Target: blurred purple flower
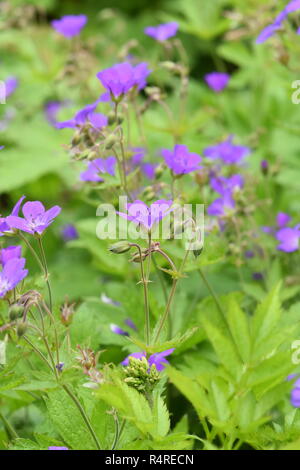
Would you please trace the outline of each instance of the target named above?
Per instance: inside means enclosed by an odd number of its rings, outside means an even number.
[[[19,84],[19,82],[17,78],[15,77],[9,77],[9,78],[5,80],[5,98],[7,98],[15,91]]]
[[[44,112],[47,120],[53,127],[57,127],[58,122],[57,117],[58,114],[61,109],[69,104],[69,102],[67,101],[49,101],[45,103],[44,108]]]
[[[264,28],[261,32],[256,40],[256,44],[260,44],[264,42],[272,36],[280,29],[282,25],[282,21],[285,20],[288,14],[300,9],[300,0],[292,0],[292,1],[288,3],[284,9],[278,14],[273,23],[272,23]]]
[[[172,348],[165,351],[157,353],[152,354],[148,359],[148,362],[150,366],[155,365],[156,368],[158,372],[161,372],[169,362],[164,358],[167,356],[171,354],[176,349]],[[125,359],[121,364],[125,366],[129,366],[129,357],[133,357],[137,359],[142,359],[143,357],[147,357],[145,352],[140,352],[136,353],[133,353],[126,357]]]
[[[7,292],[15,288],[19,282],[20,282],[28,275],[28,270],[24,268],[26,262],[25,258],[13,258],[8,260],[5,264],[3,268],[0,272],[0,297],[4,297]]]
[[[119,306],[121,305],[121,303],[110,298],[104,293],[102,293],[101,296],[101,301],[106,304],[110,305]]]
[[[277,247],[278,250],[286,252],[293,252],[298,250],[299,248],[300,230],[300,225],[299,225],[294,228],[286,227],[281,229],[276,233],[276,237],[279,242],[280,242],[278,246]]]
[[[208,215],[213,216],[221,217],[228,214],[230,212],[234,209],[235,205],[235,203],[231,195],[231,191],[226,191],[228,192],[224,192],[223,197],[219,198],[215,200],[208,206],[207,211]]]
[[[0,150],[4,149],[5,147],[3,144],[1,147],[0,145]]]
[[[230,75],[226,73],[216,72],[212,72],[208,74],[206,74],[204,78],[209,87],[216,92],[219,93],[226,87],[230,79]]]
[[[97,129],[107,126],[108,122],[108,118],[104,115],[100,113],[95,113],[95,110],[100,102],[99,99],[93,103],[86,106],[77,112],[73,118],[69,120],[61,122],[56,122],[55,127],[59,129],[80,127],[84,125],[88,122]]]
[[[292,406],[297,407],[295,408],[300,408],[300,379],[298,378],[294,384],[291,393],[291,402]],[[291,380],[296,377],[296,374],[293,374],[293,376],[289,376],[287,380]]]
[[[56,31],[61,34],[65,37],[69,39],[79,34],[81,30],[85,25],[87,23],[87,19],[86,15],[81,14],[79,15],[67,15],[57,20],[52,20],[51,24]]]
[[[7,223],[11,229],[17,229],[33,234],[35,233],[42,234],[45,229],[50,225],[59,214],[61,212],[61,208],[58,206],[54,206],[46,212],[42,203],[38,201],[32,201],[24,204],[22,210],[24,218],[12,215],[6,218]]]
[[[172,151],[167,149],[162,149],[161,153],[164,158],[165,162],[170,169],[177,175],[190,173],[191,172],[201,169],[200,162],[201,162],[201,158],[198,154],[189,152],[187,146],[177,144]]]
[[[21,256],[22,247],[20,246],[10,246],[6,248],[2,248],[0,251],[0,263],[3,267],[8,261],[9,260],[15,258],[20,258]]]
[[[289,222],[291,219],[291,218],[288,214],[281,212],[280,211],[277,215],[276,220],[276,227],[264,226],[262,228],[263,232],[271,234],[275,234],[276,230],[279,229],[286,227],[286,226]]]
[[[203,152],[204,156],[213,159],[220,159],[226,164],[237,164],[241,163],[244,158],[250,154],[250,148],[233,144],[233,136],[229,136],[227,140],[213,146],[207,147]]]
[[[124,336],[129,336],[129,333],[126,331],[122,329],[122,328],[115,324],[110,324],[110,328],[113,333]]]
[[[162,42],[176,35],[178,28],[178,23],[174,22],[170,22],[168,23],[162,24],[155,26],[150,26],[145,28],[144,31],[145,34],[157,40],[157,41]]]
[[[263,274],[260,272],[254,272],[252,275],[253,280],[258,281],[264,280],[263,279]]]
[[[72,224],[67,224],[62,228],[61,233],[62,237],[65,242],[67,242],[73,240],[78,239],[79,236],[75,226]]]
[[[173,202],[172,200],[158,200],[150,205],[149,208],[143,201],[137,200],[132,203],[127,204],[128,214],[116,211],[122,218],[126,219],[144,227],[148,231],[152,229],[153,225],[161,220],[172,211],[171,206]]]
[[[274,35],[281,27],[281,23],[274,23],[267,26],[263,29],[259,35],[256,40],[256,44],[260,44],[263,43],[268,39]]]
[[[132,329],[136,331],[137,331],[137,328],[133,321],[129,318],[126,318],[128,319],[124,319],[126,320],[124,321],[126,325],[130,327]]]
[[[105,159],[99,158],[91,161],[88,165],[87,170],[81,173],[80,176],[81,181],[92,182],[102,182],[105,180],[99,176],[100,172],[102,174],[107,173],[114,177],[115,171],[116,159],[113,155]]]
[[[118,98],[125,94],[135,86],[140,90],[146,86],[146,78],[152,72],[148,69],[148,65],[145,61],[135,66],[131,65],[128,61],[123,63],[119,63],[98,73],[97,77],[101,82],[104,88],[108,90],[114,98]]]
[[[0,217],[0,236],[2,236],[6,234],[11,234],[14,232],[13,231],[7,222],[7,217]],[[22,196],[17,202],[14,207],[10,215],[13,216],[18,216],[20,208],[22,203],[25,198],[25,196]]]
[[[210,180],[210,184],[213,190],[223,195],[229,190],[233,192],[237,190],[237,189],[241,189],[244,185],[244,180],[243,176],[238,174],[235,174],[227,178],[220,176],[213,176]]]

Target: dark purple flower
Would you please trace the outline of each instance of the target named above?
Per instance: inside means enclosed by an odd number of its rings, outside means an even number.
[[[126,322],[124,323],[132,329],[136,331],[137,331],[137,328],[133,321],[129,318],[126,318],[124,322]]]
[[[161,372],[169,362],[164,358],[172,353],[176,349],[172,348],[158,353],[156,353],[152,354],[148,359],[149,366],[155,365],[156,368],[158,372]],[[133,353],[126,357],[124,361],[121,364],[125,366],[129,366],[129,358],[132,357],[138,359],[142,359],[143,357],[147,357],[145,352],[140,352],[136,353]]]
[[[134,66],[127,62],[117,64],[98,73],[97,77],[101,82],[104,88],[108,90],[114,98],[118,98],[123,95],[136,86],[138,90],[143,89],[146,85],[146,78],[151,72],[148,68],[148,64],[144,62]]]
[[[262,160],[260,166],[261,166],[261,170],[263,174],[263,175],[267,175],[269,171],[269,164],[267,160]]]
[[[5,98],[7,98],[15,91],[19,84],[19,82],[17,78],[13,77],[9,77],[9,78],[5,80]]]
[[[80,180],[88,182],[103,182],[104,180],[98,175],[106,173],[114,177],[115,171],[116,159],[113,155],[104,159],[99,158],[91,161],[88,165],[87,170],[86,170],[80,174]]]
[[[55,127],[59,129],[70,128],[75,128],[84,126],[88,121],[94,128],[99,129],[108,125],[108,118],[104,115],[100,113],[94,113],[99,103],[99,99],[93,103],[86,106],[79,111],[75,114],[74,118],[66,121],[55,123]]]
[[[66,224],[62,229],[61,234],[64,241],[66,242],[77,239],[79,237],[75,226],[71,224]]]
[[[244,185],[244,178],[241,176],[243,175],[235,174],[227,178],[220,176],[214,176],[210,179],[210,183],[213,190],[223,195],[229,190],[232,192],[242,188]]]
[[[7,217],[3,218],[4,217],[0,217],[0,236],[2,236],[6,234],[11,234],[14,232],[13,231],[10,227],[7,222]],[[22,196],[18,201],[14,207],[10,215],[13,216],[18,216],[20,208],[22,203],[25,198],[25,196]]]
[[[207,147],[202,153],[207,157],[213,159],[220,159],[226,164],[237,164],[241,163],[244,158],[249,155],[250,149],[246,147],[233,144],[233,136],[229,136],[227,140],[213,146]]]
[[[115,324],[110,324],[110,328],[112,332],[116,334],[125,336],[129,336],[129,333],[126,331],[122,329],[122,328]]]
[[[263,274],[260,272],[254,272],[252,275],[253,280],[258,281],[264,280],[263,279]]]
[[[56,31],[61,34],[68,39],[78,35],[87,22],[87,16],[82,14],[80,15],[67,15],[57,20],[52,20],[51,24]]]
[[[223,216],[230,214],[235,207],[235,203],[231,195],[230,191],[228,191],[224,193],[223,197],[219,198],[215,200],[209,205],[207,209],[207,213],[212,216],[222,217]]]
[[[255,255],[253,251],[251,250],[246,250],[244,254],[245,258],[250,259],[254,257]]]
[[[0,251],[0,263],[3,267],[8,261],[9,260],[15,258],[19,258],[21,257],[21,253],[22,247],[20,246],[10,246],[6,248],[2,248]]]
[[[52,446],[48,447],[48,450],[70,450],[66,447]]]
[[[60,363],[56,364],[56,366],[55,366],[58,371],[61,372],[62,372],[65,364],[64,362],[58,362]]]
[[[201,162],[201,158],[198,154],[189,152],[187,146],[183,145],[177,144],[172,151],[167,149],[162,149],[162,154],[168,167],[177,175],[185,174],[201,169],[200,162]]]
[[[0,274],[0,297],[4,297],[7,292],[15,288],[19,282],[20,282],[28,275],[28,270],[24,268],[26,262],[25,258],[12,258],[7,261],[4,266]]]
[[[174,22],[170,22],[168,23],[162,24],[155,26],[150,26],[145,28],[144,31],[145,34],[157,40],[157,41],[162,42],[176,35],[178,28],[178,23]]]
[[[218,93],[222,91],[227,85],[230,79],[230,75],[226,73],[216,72],[212,72],[210,73],[205,75],[205,80],[209,87],[213,90]]]
[[[144,227],[148,231],[152,229],[153,225],[161,220],[172,211],[171,206],[173,202],[172,200],[158,200],[150,205],[149,208],[143,201],[137,200],[132,203],[127,204],[128,213],[116,212],[123,218],[133,222]]]
[[[55,206],[50,209],[46,212],[42,203],[38,201],[33,201],[25,203],[22,209],[23,214],[24,218],[16,216],[11,215],[6,218],[7,223],[11,229],[17,229],[33,234],[35,233],[42,234],[45,229],[51,224],[61,211],[61,209],[59,206]]]
[[[300,230],[300,225],[299,225],[294,228],[286,227],[281,229],[276,233],[276,237],[279,242],[280,242],[278,246],[277,247],[278,250],[286,252],[293,252],[298,250],[299,248]]]

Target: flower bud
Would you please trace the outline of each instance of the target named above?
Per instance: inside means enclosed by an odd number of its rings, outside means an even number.
[[[165,165],[163,164],[161,164],[157,166],[155,170],[155,179],[159,179],[162,175],[164,171],[165,167]]]
[[[110,251],[115,254],[122,254],[130,250],[131,248],[131,247],[128,241],[120,241],[110,246],[109,251]]]
[[[24,322],[22,321],[17,324],[17,336],[20,338],[24,335],[27,329],[27,324]]]
[[[269,172],[269,164],[267,160],[262,160],[261,163],[261,171],[264,176],[267,176]]]
[[[11,305],[9,309],[9,317],[12,322],[18,318],[22,317],[24,311],[24,307],[16,303],[16,304]]]
[[[106,149],[110,149],[117,143],[118,139],[114,134],[112,134],[108,136],[105,141],[105,147]]]

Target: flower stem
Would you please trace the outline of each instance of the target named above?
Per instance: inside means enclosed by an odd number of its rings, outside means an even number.
[[[216,305],[218,310],[220,313],[224,318],[227,324],[226,316],[224,311],[219,301],[217,296],[209,282],[206,277],[201,267],[199,267],[198,270],[200,276],[205,284],[211,295]]]
[[[47,265],[47,262],[44,249],[43,246],[41,237],[39,235],[38,239],[38,243],[40,248],[42,258],[42,262],[44,269],[46,283],[48,288],[49,300],[49,306],[51,313],[52,311],[52,296],[51,287],[49,279],[49,273]]]

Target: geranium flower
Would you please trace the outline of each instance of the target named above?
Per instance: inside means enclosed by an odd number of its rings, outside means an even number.
[[[185,174],[198,170],[202,167],[198,164],[200,164],[201,158],[198,154],[189,152],[187,146],[178,144],[174,146],[173,151],[166,149],[162,149],[162,155],[167,165],[174,173],[178,175]]]
[[[15,288],[19,282],[20,282],[28,275],[28,270],[24,268],[26,262],[25,258],[13,258],[8,260],[5,264],[3,268],[0,272],[0,297],[5,297],[6,293]]]
[[[145,34],[157,40],[157,41],[162,42],[176,35],[178,28],[178,23],[174,22],[170,22],[168,23],[162,24],[155,26],[150,26],[145,28],[144,31]]]
[[[82,14],[78,15],[67,15],[57,20],[52,20],[51,24],[56,31],[61,34],[65,37],[69,39],[79,34],[81,30],[87,22],[87,16]]]
[[[108,118],[104,115],[100,113],[95,113],[95,109],[96,109],[100,100],[98,100],[93,103],[86,106],[77,112],[73,118],[69,120],[61,122],[56,122],[55,127],[58,129],[83,127],[88,121],[94,128],[99,129],[108,125]]]
[[[79,236],[75,226],[72,224],[67,224],[62,228],[61,233],[63,240],[66,242],[73,240],[78,239]]]
[[[126,219],[144,227],[147,231],[151,230],[154,225],[161,220],[172,211],[171,206],[173,202],[172,200],[158,200],[150,205],[149,208],[143,201],[137,200],[132,203],[127,204],[128,213],[117,212],[122,218]]]
[[[288,3],[284,9],[278,14],[273,23],[270,24],[263,29],[259,35],[256,40],[256,43],[259,44],[263,43],[272,36],[280,29],[282,25],[282,21],[285,20],[288,14],[300,9],[300,0],[292,0],[292,1]]]
[[[55,217],[60,213],[61,209],[59,206],[55,206],[50,209],[46,212],[42,203],[38,201],[34,201],[25,203],[22,209],[23,214],[24,218],[16,216],[8,216],[6,219],[7,223],[11,229],[16,229],[27,232],[33,234],[35,233],[42,234],[45,229],[54,221]]]
[[[229,136],[227,140],[213,146],[207,147],[202,153],[207,157],[213,159],[220,159],[226,164],[237,164],[241,163],[244,158],[249,155],[250,149],[246,147],[233,144],[233,136]]]
[[[173,353],[175,349],[176,348],[172,348],[158,353],[156,353],[152,354],[148,359],[149,366],[155,365],[156,368],[158,372],[160,372],[170,363],[164,358],[167,356]],[[132,357],[138,359],[142,359],[143,357],[147,357],[145,352],[136,352],[138,353],[133,353],[126,357],[124,361],[121,364],[125,366],[129,366],[129,358]]]
[[[69,102],[67,101],[48,101],[44,106],[44,112],[47,120],[53,127],[57,127],[58,122],[57,117],[58,114],[61,109],[69,104]]]
[[[13,232],[7,222],[7,217],[1,218],[0,216],[0,236],[2,236],[6,234],[12,234]],[[13,216],[18,216],[21,204],[25,198],[25,196],[22,196],[18,201],[14,207],[10,215]]]
[[[286,252],[293,252],[298,250],[299,248],[300,230],[300,225],[299,225],[294,228],[286,227],[281,229],[276,233],[276,237],[279,242],[280,242],[278,246],[277,247],[278,250]]]
[[[210,184],[213,190],[223,195],[229,190],[229,191],[233,192],[238,189],[241,189],[244,185],[244,180],[242,176],[243,175],[235,174],[227,178],[222,176],[215,176],[211,177],[210,182]]]
[[[9,260],[15,258],[19,258],[21,257],[21,253],[22,247],[20,246],[10,246],[6,248],[2,248],[0,251],[0,263],[3,267],[8,261]]]
[[[123,95],[136,86],[138,90],[143,89],[146,85],[146,78],[151,72],[148,68],[148,64],[144,62],[134,66],[127,62],[117,64],[98,73],[97,77],[101,82],[104,88],[108,90],[114,98],[118,98]]]
[[[115,171],[116,159],[113,155],[105,159],[99,158],[92,161],[88,164],[87,170],[86,170],[80,174],[80,180],[88,182],[103,182],[104,180],[98,175],[102,173],[107,173],[114,177]]]
[[[208,74],[206,74],[204,78],[209,87],[213,90],[218,93],[222,91],[227,85],[230,79],[230,75],[226,73],[216,72],[212,72]]]
[[[15,91],[19,84],[19,82],[17,78],[12,76],[5,80],[5,98],[7,98]]]
[[[283,212],[279,212],[277,215],[276,220],[276,227],[263,226],[262,229],[265,233],[275,234],[277,229],[280,229],[286,227],[286,225],[290,222],[291,218],[292,217]]]
[[[235,203],[233,199],[230,191],[228,191],[224,193],[223,197],[217,199],[210,204],[207,209],[207,213],[212,216],[215,216],[220,217],[226,215],[227,213],[232,211],[235,207]]]

